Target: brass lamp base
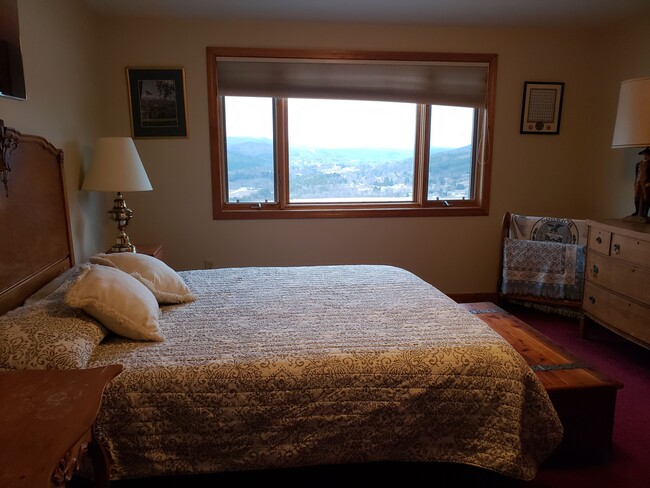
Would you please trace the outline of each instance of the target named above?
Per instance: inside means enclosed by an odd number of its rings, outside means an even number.
[[[123,232],[117,237],[115,244],[106,252],[109,253],[115,253],[130,252],[135,253],[136,249],[135,245],[131,244],[128,236]]]
[[[135,245],[131,244],[128,236],[125,232],[128,222],[132,217],[133,212],[127,206],[121,192],[118,192],[116,197],[114,200],[114,205],[112,209],[108,211],[112,218],[115,222],[116,226],[120,233],[116,239],[116,242],[107,253],[136,252]]]

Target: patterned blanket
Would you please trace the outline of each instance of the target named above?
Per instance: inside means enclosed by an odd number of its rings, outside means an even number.
[[[542,241],[524,240],[506,238],[504,242],[502,278],[502,293],[513,295],[529,295],[549,298],[569,300],[582,300],[585,260],[585,246]]]
[[[538,465],[555,449],[562,437],[562,425],[540,381],[515,350],[493,330],[441,292],[409,272],[389,266],[322,266],[315,267],[196,270],[179,273],[198,298],[194,303],[162,307],[161,328],[166,341],[143,343],[111,336],[95,349],[88,367],[120,362],[126,369],[107,388],[98,420],[98,434],[114,461],[112,477],[119,478],[377,461],[431,461],[466,463],[527,481],[535,476]]]

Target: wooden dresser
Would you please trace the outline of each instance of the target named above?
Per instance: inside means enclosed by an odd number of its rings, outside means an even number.
[[[588,220],[589,231],[587,252],[583,306],[585,317],[645,347],[650,349],[650,224],[634,223],[611,219],[613,220]],[[581,327],[582,336],[586,335],[588,322],[584,318]]]

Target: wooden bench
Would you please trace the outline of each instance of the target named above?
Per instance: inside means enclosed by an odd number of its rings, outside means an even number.
[[[617,391],[624,385],[587,366],[582,360],[514,316],[490,302],[459,304],[464,308],[475,314],[508,341],[522,356],[535,372],[547,391],[564,427],[564,439],[549,461],[560,461],[591,460],[604,457],[610,453]]]

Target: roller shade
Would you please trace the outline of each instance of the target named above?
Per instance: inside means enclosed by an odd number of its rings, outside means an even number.
[[[391,101],[482,108],[486,106],[488,71],[488,63],[419,62],[315,60],[230,58],[217,58],[217,92],[219,96],[264,96],[286,98],[306,98],[351,99],[381,101]]]

